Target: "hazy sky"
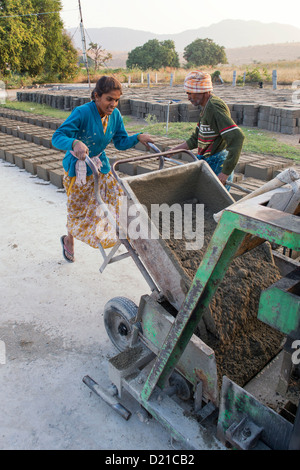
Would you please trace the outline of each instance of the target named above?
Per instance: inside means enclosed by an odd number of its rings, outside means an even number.
[[[159,34],[166,33],[175,33],[210,25],[226,19],[256,20],[265,23],[277,22],[292,25],[300,28],[300,0],[291,0],[284,5],[275,1],[253,0],[247,1],[235,0],[206,2],[198,0],[185,1],[181,0],[108,0],[104,1],[98,0],[81,0],[84,28],[123,27],[148,31]],[[61,15],[67,28],[79,26],[79,19],[78,0],[62,0],[63,10]]]

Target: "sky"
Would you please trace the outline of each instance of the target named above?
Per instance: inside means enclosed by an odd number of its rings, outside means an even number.
[[[283,4],[268,0],[251,0],[247,2],[239,0],[227,1],[215,0],[211,3],[198,0],[190,0],[185,3],[183,0],[108,0],[104,1],[98,0],[81,0],[82,15],[85,29],[91,28],[114,27],[122,27],[146,31],[158,34],[175,34],[188,30],[208,26],[226,19],[256,20],[265,23],[277,22],[294,26],[300,28],[300,0],[290,0],[285,8]],[[80,21],[78,0],[61,0],[63,8],[61,15],[66,29],[78,26]]]

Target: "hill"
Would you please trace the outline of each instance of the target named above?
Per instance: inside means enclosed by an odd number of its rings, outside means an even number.
[[[194,40],[198,38],[210,38],[220,45],[228,49],[259,45],[287,43],[288,42],[300,42],[300,29],[293,26],[277,23],[264,23],[257,21],[232,20],[228,19],[212,25],[189,30],[175,34],[155,34],[151,32],[116,27],[94,28],[86,29],[86,39],[87,43],[94,42],[101,44],[104,49],[111,51],[130,51],[134,48],[142,45],[150,39],[157,39],[160,41],[170,39],[175,42],[176,49],[179,53],[183,52],[184,48]],[[81,48],[81,36],[79,27],[67,30],[73,39],[74,44],[77,48]]]
[[[229,49],[225,49],[229,65],[234,65],[238,66],[244,64],[271,63],[279,61],[295,61],[300,59],[300,42],[296,43],[272,44],[265,45],[242,47]],[[126,61],[129,53],[125,51],[108,51],[112,53],[112,59],[106,65],[111,68],[126,68]],[[181,52],[179,55],[181,64],[185,63]]]
[[[300,42],[295,43],[271,44],[226,49],[226,53],[229,64],[239,65],[243,64],[260,63],[268,63],[280,61],[294,61],[300,59]]]

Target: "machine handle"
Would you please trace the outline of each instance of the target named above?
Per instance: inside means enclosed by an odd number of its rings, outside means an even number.
[[[112,167],[112,173],[119,183],[121,183],[121,178],[117,175],[116,170],[117,166],[123,163],[129,163],[149,159],[156,158],[154,159],[160,158],[160,165],[159,170],[163,169],[163,163],[165,159],[172,161],[176,161],[168,158],[167,156],[170,155],[170,151],[161,152],[154,144],[148,142],[148,146],[154,150],[157,154],[151,154],[143,155],[135,157],[130,157],[126,159],[122,159],[115,162]],[[198,161],[197,157],[189,150],[182,149],[172,150],[172,155],[182,153],[187,153],[194,161]]]

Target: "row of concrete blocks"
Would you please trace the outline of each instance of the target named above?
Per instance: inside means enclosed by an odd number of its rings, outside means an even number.
[[[12,136],[6,136],[5,141],[2,137],[6,135],[0,133],[0,158],[36,176],[45,181],[48,181],[58,188],[63,188],[63,178],[64,172],[62,164],[63,153],[52,151],[43,147],[30,143],[25,143],[19,139]],[[236,172],[234,181],[239,183],[243,187],[252,191],[264,184],[261,178],[268,174],[276,174],[284,168],[273,163],[273,168],[266,169],[263,165],[259,171],[253,159],[244,156],[248,161],[245,165],[245,174]],[[112,148],[110,153],[108,149],[108,155],[112,164],[117,160],[121,161],[117,170],[125,175],[137,175],[158,170],[158,162],[154,160],[127,163],[122,161],[122,159],[127,159],[129,155],[125,152],[121,152],[116,156]],[[236,188],[231,188],[231,194],[235,200],[241,199],[246,193]],[[142,153],[134,149],[130,151],[130,156],[136,157]],[[167,167],[173,166],[176,164],[169,163],[164,166]]]
[[[32,124],[24,123],[13,120],[6,118],[0,118],[0,131],[9,135],[34,143],[38,145],[42,145],[47,148],[55,148],[52,144],[52,140],[53,130],[40,127]]]
[[[3,117],[0,116],[0,158],[7,161],[11,164],[19,166],[19,168],[50,182],[59,188],[63,188],[63,179],[64,171],[62,165],[64,153],[58,150],[53,147],[51,141],[54,130],[59,126],[55,126],[51,130],[46,123],[47,117],[41,120],[39,115],[35,115],[24,112],[19,112],[0,107],[0,112]],[[145,155],[145,147],[138,143],[136,147],[123,152],[118,151],[111,143],[106,149],[106,153],[112,164],[118,160]],[[155,142],[160,149],[164,151],[180,143],[180,140],[173,140],[163,137],[156,137]],[[132,166],[124,164],[117,170],[126,174],[132,174]],[[141,169],[140,173],[144,173],[143,162],[140,162]],[[158,169],[158,162],[155,163]],[[51,118],[48,119],[52,122]]]
[[[72,111],[75,107],[80,106],[90,101],[90,98],[86,96],[73,96],[69,94],[60,94],[62,95],[54,94],[41,93],[23,92],[17,92],[17,100],[23,102],[31,102],[39,104],[43,104],[54,108],[66,111]]]
[[[10,134],[5,133],[0,131],[0,158],[7,161],[11,165],[15,165],[45,181],[48,181],[60,189],[63,188],[63,182],[64,170],[62,165],[62,161],[65,153],[54,149],[47,148],[42,145],[35,144],[33,141],[28,141]],[[122,163],[122,161],[132,157],[136,158],[145,155],[145,146],[130,149],[126,151],[117,151],[111,143],[106,149],[106,153],[112,165],[117,161],[121,161],[116,170],[120,173],[124,175],[142,174],[149,171],[149,161],[141,160],[137,162]],[[179,142],[167,141],[163,138],[158,138],[156,142],[160,149],[164,151]],[[157,158],[150,161],[151,171],[159,169],[159,162]],[[164,167],[169,167],[175,164],[166,162]]]
[[[0,117],[9,118],[7,119],[18,121],[37,126],[46,128],[47,129],[56,130],[64,121],[63,119],[59,119],[37,114],[33,114],[23,111],[6,108],[0,106]]]
[[[229,107],[231,111],[231,115],[233,119],[238,125],[242,125],[250,127],[256,127],[269,130],[274,132],[278,132],[291,135],[300,133],[300,109],[291,108],[293,109],[268,106],[269,105],[257,105],[235,104],[231,104]]]
[[[41,178],[52,182],[55,186],[62,188],[63,174],[62,161],[64,153],[53,148],[49,145],[53,131],[47,131],[38,126],[25,123],[19,127],[15,120],[2,118],[0,122],[2,133],[0,137],[0,157]],[[255,154],[242,154],[235,170],[235,181],[242,181],[242,186],[249,184],[261,185],[263,181],[267,181],[273,178],[280,170],[293,165],[294,161],[283,158],[264,158]],[[139,162],[129,163],[121,163],[117,169],[121,172],[128,175],[140,174],[158,169],[158,162],[153,160],[144,160]],[[145,153],[144,146],[138,144],[135,149],[130,149],[125,152],[118,152],[111,143],[107,148],[106,153],[112,163],[116,161],[138,156]],[[170,139],[166,137],[155,137],[155,143],[161,151],[165,151],[177,145],[181,141]],[[244,195],[244,193],[232,188],[232,194],[236,200]],[[187,163],[186,154],[176,156],[183,163]],[[49,133],[47,138],[41,136],[45,131]],[[166,163],[165,167],[173,166],[173,163]]]
[[[7,161],[9,164],[18,166],[22,170],[26,171],[34,175],[36,175],[44,181],[49,181],[58,188],[63,188],[63,176],[64,172],[62,166],[62,161],[64,153],[35,144],[32,142],[26,142],[20,138],[0,132],[0,158]]]
[[[300,109],[267,105],[261,105],[254,103],[227,103],[234,121],[239,125],[243,125],[249,127],[256,127],[286,134],[296,134],[300,133]],[[200,109],[188,103],[164,99],[151,100],[147,101],[139,99],[131,99],[123,97],[119,103],[119,109],[123,115],[132,115],[136,117],[144,119],[149,115],[155,117],[158,122],[197,122]],[[20,101],[30,101],[48,105],[52,107],[68,111],[73,109],[90,101],[89,96],[73,96],[69,93],[62,95],[57,94],[25,92],[17,92],[17,99]],[[281,119],[274,122],[274,117]]]

